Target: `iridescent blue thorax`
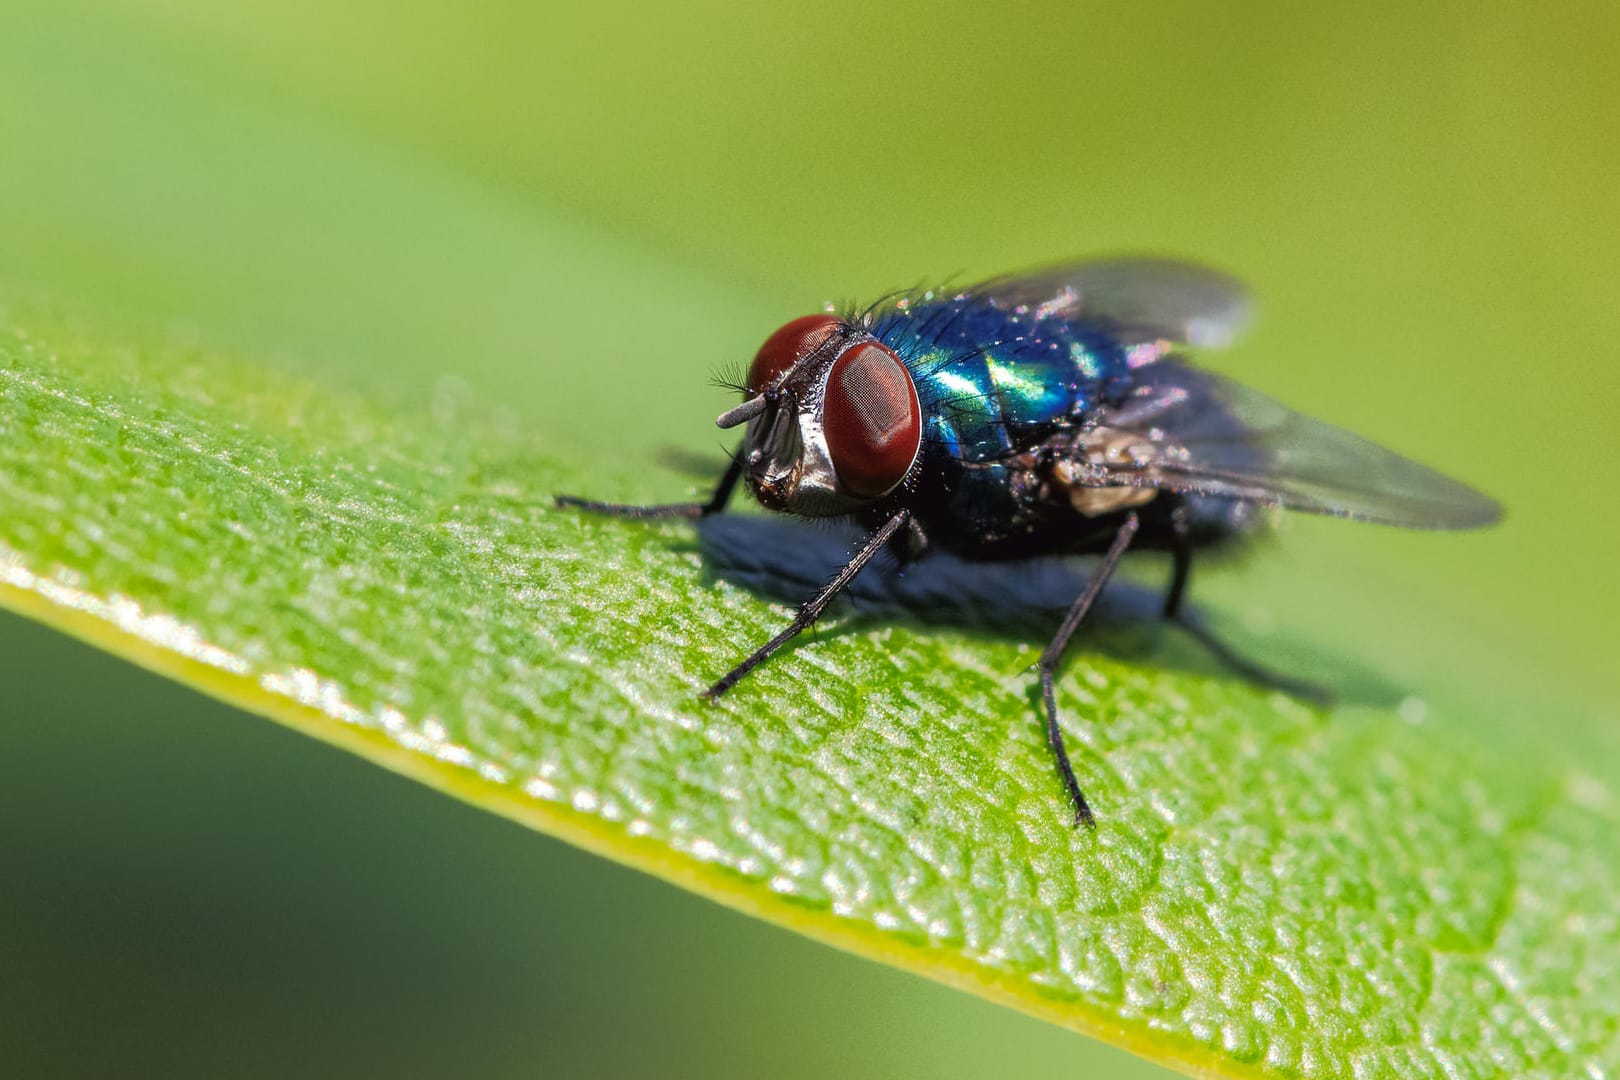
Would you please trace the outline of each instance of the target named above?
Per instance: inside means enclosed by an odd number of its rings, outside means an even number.
[[[1119,403],[1131,388],[1133,367],[1150,358],[1129,350],[1107,331],[1038,307],[1004,308],[983,295],[970,294],[894,305],[875,316],[870,331],[902,358],[917,387],[924,429],[917,476],[920,516],[934,519],[947,546],[967,548],[996,544],[1039,527],[1050,509],[1028,495],[1029,468],[1017,460],[1063,429],[1083,426],[1099,407]]]
[[[925,427],[923,452],[973,465],[993,462],[1037,444],[1052,430],[1081,421],[1098,406],[1119,400],[1130,386],[1131,356],[1111,334],[1035,308],[1006,310],[983,296],[966,295],[895,306],[876,316],[870,332],[900,355],[916,384]]]

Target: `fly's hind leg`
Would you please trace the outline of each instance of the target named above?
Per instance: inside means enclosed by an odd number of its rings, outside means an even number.
[[[1193,548],[1189,539],[1185,514],[1178,509],[1172,519],[1172,549],[1173,567],[1163,609],[1163,618],[1177,625],[1196,641],[1220,664],[1246,680],[1319,705],[1330,705],[1334,698],[1333,692],[1321,684],[1280,674],[1238,653],[1198,621],[1186,612],[1184,603],[1190,578]]]

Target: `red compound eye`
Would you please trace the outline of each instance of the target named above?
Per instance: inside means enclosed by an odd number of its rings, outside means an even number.
[[[854,494],[872,498],[884,495],[902,480],[916,458],[921,438],[920,408],[915,386],[905,367],[893,351],[881,344],[870,340],[847,349],[832,366],[825,389],[823,424],[828,450],[841,483]]]
[[[829,314],[816,314],[795,319],[776,330],[761,346],[751,365],[748,376],[749,393],[758,393],[766,389],[781,375],[801,359],[826,343],[838,326],[839,318]]]

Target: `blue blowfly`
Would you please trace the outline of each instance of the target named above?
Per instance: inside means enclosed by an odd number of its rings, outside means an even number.
[[[1340,429],[1310,418],[1185,359],[1184,349],[1225,346],[1245,324],[1251,307],[1244,287],[1222,273],[1176,261],[1114,259],[1071,264],[949,291],[892,295],[865,309],[804,316],[769,335],[748,369],[741,403],[718,417],[720,429],[745,428],[741,444],[707,502],[631,507],[560,496],[558,504],[627,517],[701,517],[722,512],[740,479],[768,509],[804,517],[849,517],[867,530],[859,549],[784,628],[711,686],[705,696],[717,698],[816,620],[834,597],[884,548],[904,564],[940,548],[970,559],[1001,560],[1067,553],[1100,553],[1101,559],[1038,660],[1048,743],[1079,824],[1093,825],[1092,813],[1067,758],[1053,690],[1054,673],[1070,640],[1129,549],[1167,551],[1173,564],[1162,613],[1198,634],[1217,656],[1259,679],[1263,670],[1236,657],[1183,615],[1193,555],[1231,542],[1255,526],[1269,506],[1420,529],[1469,529],[1497,522],[1501,507],[1481,493]]]

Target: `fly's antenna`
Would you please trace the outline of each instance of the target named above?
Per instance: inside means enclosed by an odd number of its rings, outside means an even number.
[[[730,429],[740,425],[763,413],[767,406],[766,395],[762,393],[721,414],[716,420],[717,428]]]

